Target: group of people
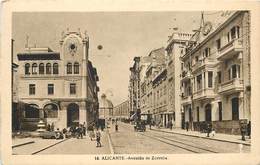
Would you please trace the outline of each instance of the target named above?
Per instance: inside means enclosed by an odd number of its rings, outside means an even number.
[[[91,141],[96,140],[97,145],[95,146],[97,147],[101,147],[101,133],[98,127],[96,127],[94,123],[91,123],[86,129],[86,123],[84,122],[83,124],[79,124],[79,126],[72,126],[68,128],[69,129],[64,128],[61,130],[58,128],[54,131],[54,126],[53,122],[50,126],[50,124],[47,125],[47,131],[55,132],[55,137],[56,139],[60,139],[72,137],[79,139],[79,138],[83,139],[83,136],[87,136],[87,134],[88,134]]]

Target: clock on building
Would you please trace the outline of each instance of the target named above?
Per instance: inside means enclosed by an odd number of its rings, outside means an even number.
[[[69,38],[67,42],[67,46],[66,44],[68,52],[73,56],[76,54],[78,46],[79,43],[77,38]]]

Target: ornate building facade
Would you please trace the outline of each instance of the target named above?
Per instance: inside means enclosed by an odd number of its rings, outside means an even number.
[[[185,113],[185,121],[191,123],[190,126],[197,130],[201,129],[201,126],[206,122],[211,122],[216,131],[225,133],[240,134],[240,122],[244,120],[250,120],[251,111],[250,110],[250,92],[251,88],[250,81],[250,13],[247,11],[238,11],[236,12],[231,12],[220,20],[225,20],[217,24],[210,22],[205,22],[204,24],[194,36],[197,38],[195,43],[191,44],[186,50],[187,50],[182,56],[183,66],[182,71],[185,73],[182,77],[182,89],[183,93],[182,102],[182,107]]]
[[[26,47],[24,53],[18,53],[19,68],[18,71],[18,96],[19,100],[29,105],[32,108],[26,108],[23,115],[22,128],[25,129],[35,130],[36,124],[41,118],[47,124],[53,123],[56,128],[65,128],[74,125],[82,124],[84,121],[88,124],[95,121],[97,119],[98,111],[98,99],[97,94],[99,90],[96,82],[99,80],[96,69],[89,60],[89,39],[87,35],[80,32],[71,32],[62,33],[62,35],[60,42],[60,52],[55,52],[48,48]]]

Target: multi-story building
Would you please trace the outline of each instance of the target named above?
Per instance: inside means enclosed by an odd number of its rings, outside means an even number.
[[[129,105],[129,101],[127,100],[123,102],[114,107],[113,112],[113,116],[119,119],[129,119],[130,117]]]
[[[140,113],[140,57],[135,57],[134,59],[134,63],[132,67],[130,67],[130,72],[129,89],[129,95],[130,113],[132,117],[135,114]]]
[[[182,83],[183,91],[182,104],[185,114],[185,121],[190,122],[193,128],[199,130],[204,122],[211,122],[216,131],[226,133],[239,134],[239,125],[242,120],[250,120],[250,64],[250,13],[247,11],[236,11],[229,14],[222,18],[223,22],[215,25],[211,22],[206,22],[194,36],[199,39],[188,48],[186,52],[181,58],[183,62],[183,72]]]
[[[146,88],[145,86],[146,91],[144,97],[146,97],[146,108],[141,112],[144,114],[148,115],[154,119],[156,118],[156,120],[157,124],[161,122],[162,122],[161,115],[159,115],[159,111],[156,106],[157,102],[159,102],[159,98],[156,97],[155,87],[157,90],[162,87],[161,84],[158,88],[156,88],[154,80],[156,79],[156,83],[157,81],[156,76],[158,76],[164,67],[165,69],[165,51],[164,47],[163,47],[151,51],[148,56],[152,61],[151,62],[147,68],[146,70],[146,74],[145,78],[146,82]]]
[[[99,119],[111,120],[109,119],[113,118],[113,109],[114,107],[112,102],[108,99],[107,98],[105,94],[102,94],[101,96],[99,107]]]
[[[167,112],[165,112],[165,115],[166,121],[172,121],[174,127],[178,128],[183,127],[184,123],[184,114],[181,110],[181,98],[180,100],[181,90],[180,92],[181,84],[180,82],[181,78],[181,72],[182,64],[181,66],[180,56],[184,53],[184,49],[187,44],[193,42],[191,39],[192,35],[193,34],[178,32],[173,32],[173,33],[170,37],[167,43],[166,51],[167,53],[167,63],[166,61],[167,67],[167,87],[168,103]]]
[[[18,98],[23,102],[29,104],[31,108],[26,108],[24,112],[24,119],[21,126],[25,129],[35,130],[37,127],[37,122],[41,119],[47,124],[55,123],[54,124],[56,128],[64,128],[81,123],[85,122],[88,124],[92,122],[97,118],[98,110],[98,99],[97,94],[99,90],[97,84],[98,78],[96,70],[88,59],[89,55],[89,39],[87,35],[79,32],[68,32],[62,33],[62,37],[60,41],[60,52],[55,52],[48,48],[26,47],[24,53],[18,53],[19,66],[18,73]]]

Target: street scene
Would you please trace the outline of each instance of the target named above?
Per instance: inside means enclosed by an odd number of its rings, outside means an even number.
[[[251,82],[250,53],[250,11],[218,11],[172,12],[97,12],[75,13],[37,13],[17,12],[13,13],[12,41],[12,108],[12,155],[96,154],[209,154],[226,153],[250,153],[251,147]]]

